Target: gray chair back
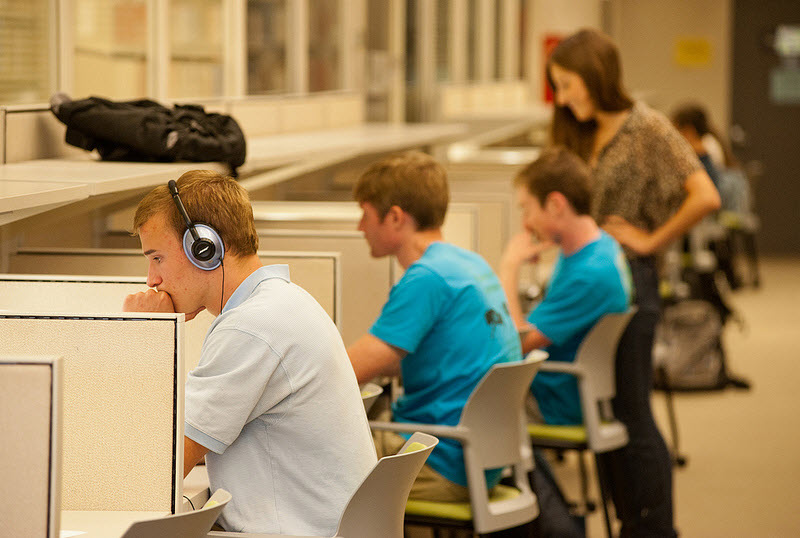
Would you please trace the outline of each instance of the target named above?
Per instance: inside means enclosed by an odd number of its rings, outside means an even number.
[[[420,470],[438,441],[436,437],[416,431],[396,455],[381,458],[347,503],[340,521],[337,535],[347,538],[358,537],[402,538],[405,507],[411,488]],[[411,445],[416,443],[423,445],[415,450]]]
[[[218,489],[211,497],[203,508],[188,512],[133,523],[121,538],[205,538],[227,503],[231,500],[231,494],[222,489]]]
[[[545,351],[533,351],[522,361],[494,365],[472,393],[464,408],[457,428],[467,431],[467,438],[462,442],[475,531],[481,534],[520,525],[532,520],[538,515],[538,504],[527,477],[528,459],[522,451],[524,402],[531,383],[541,363],[548,356]],[[515,486],[521,494],[513,500],[490,503],[484,470],[511,466]]]

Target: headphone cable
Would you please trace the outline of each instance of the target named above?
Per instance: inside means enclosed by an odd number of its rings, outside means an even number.
[[[223,307],[224,291],[225,273],[224,268],[224,264],[222,259],[220,259],[220,265],[222,269],[222,285],[220,303],[220,307],[219,311],[220,315],[221,315]]]

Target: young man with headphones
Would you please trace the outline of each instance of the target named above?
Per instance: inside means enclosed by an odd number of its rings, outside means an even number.
[[[148,291],[130,295],[124,300],[124,311],[185,313],[188,321],[204,309],[217,317],[206,335],[199,364],[189,374],[186,382],[184,476],[205,456],[212,490],[224,488],[234,496],[218,521],[225,530],[302,535],[333,536],[346,502],[375,464],[376,457],[356,379],[337,328],[321,306],[308,293],[290,281],[287,265],[262,266],[257,254],[258,238],[247,192],[232,179],[210,171],[195,170],[151,191],[137,206],[133,229],[140,237],[143,253],[149,259]]]

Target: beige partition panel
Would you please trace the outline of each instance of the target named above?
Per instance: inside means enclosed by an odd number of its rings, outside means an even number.
[[[0,311],[12,309],[33,312],[51,312],[112,313],[122,312],[122,304],[126,295],[147,290],[144,277],[103,277],[0,274]]]
[[[515,206],[513,198],[510,193],[502,192],[476,192],[470,189],[461,190],[451,183],[451,199],[455,202],[472,204],[478,207],[478,251],[495,271],[499,270],[500,262],[505,245],[518,227],[520,223],[512,222],[518,211]]]
[[[102,277],[2,274],[0,278],[0,311],[12,309],[34,312],[52,312],[56,313],[77,312],[88,314],[101,314],[120,313],[125,295],[147,290],[145,277]],[[198,364],[204,338],[213,320],[213,316],[202,311],[198,316],[185,324],[185,370],[186,374]]]
[[[148,264],[147,260],[138,249],[56,249],[25,248],[9,256],[9,272],[24,274],[91,275],[102,276],[106,275],[143,277],[147,275]],[[339,253],[330,252],[286,252],[260,251],[259,256],[264,264],[289,264],[292,281],[304,288],[317,300],[337,325],[341,327],[340,286],[339,280],[341,274]]]
[[[6,126],[5,122],[6,116],[6,110],[0,106],[0,164],[5,164],[5,157],[6,147],[5,143],[6,135]]]
[[[509,208],[508,217],[505,222],[506,227],[506,241],[522,229],[521,219],[522,215],[516,202],[513,184],[513,179],[522,166],[518,165],[477,164],[458,163],[448,165],[451,191],[453,199],[472,200],[478,198],[483,198],[488,201],[493,199],[502,201],[503,206]],[[540,284],[547,280],[551,272],[557,253],[553,250],[544,254],[537,266],[525,266],[520,277],[524,288],[533,283]],[[494,253],[482,253],[493,266],[497,267],[494,260],[498,250],[493,248]],[[498,251],[502,256],[502,248]]]
[[[363,213],[356,202],[330,202],[326,201],[304,202],[283,201],[269,202],[260,202],[256,201],[252,203],[257,227],[261,229],[275,228],[285,229],[336,230],[355,231]],[[466,249],[478,251],[479,241],[479,229],[478,222],[480,206],[469,203],[450,203],[442,230],[445,240]]]
[[[449,163],[447,166],[451,189],[454,198],[468,194],[479,195],[487,194],[500,195],[508,198],[511,204],[511,210],[509,222],[509,231],[513,232],[520,229],[520,214],[515,199],[515,188],[512,181],[523,165],[511,165],[468,163]]]
[[[394,280],[392,263],[389,258],[376,259],[371,256],[369,247],[359,232],[329,230],[325,231],[303,230],[259,229],[260,245],[276,250],[325,251],[337,250],[341,255],[342,283],[341,291],[343,320],[340,327],[344,343],[349,345],[362,335],[368,331],[387,299]]]
[[[65,126],[46,108],[9,107],[6,113],[6,123],[5,162],[10,163],[36,159],[79,156],[88,158],[89,153],[83,150],[66,144],[64,140]]]
[[[182,498],[183,414],[183,381],[177,373],[182,371],[183,351],[181,346],[183,326],[183,314],[129,314],[116,318],[69,314],[63,317],[15,312],[0,314],[0,338],[5,352],[23,354],[56,354],[63,357],[63,482],[61,497],[63,510],[175,512]]]
[[[60,432],[61,392],[60,359],[54,357],[12,356],[0,356],[0,478],[0,536],[34,536],[57,538],[59,533],[61,471],[60,456]]]

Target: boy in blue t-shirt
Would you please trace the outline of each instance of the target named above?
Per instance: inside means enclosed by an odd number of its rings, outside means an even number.
[[[627,310],[631,296],[630,272],[622,250],[614,239],[599,228],[590,215],[590,170],[577,156],[562,148],[551,148],[543,152],[539,158],[521,171],[515,179],[518,201],[522,210],[524,231],[512,239],[506,247],[501,264],[500,276],[507,295],[512,317],[520,331],[523,353],[542,347],[550,354],[548,360],[572,362],[583,338],[603,315]],[[559,425],[582,424],[582,415],[576,378],[568,374],[541,371],[535,377],[531,388],[545,423]],[[559,246],[559,254],[545,297],[525,320],[517,295],[520,268],[523,263],[535,261],[540,253],[553,244]],[[539,238],[541,242],[532,242],[533,234]]]
[[[347,350],[360,384],[380,375],[402,374],[404,393],[392,407],[394,421],[456,426],[467,399],[493,364],[521,360],[520,343],[514,323],[510,316],[503,288],[489,266],[479,255],[444,242],[441,231],[449,199],[446,172],[432,157],[420,152],[408,152],[374,163],[359,179],[353,192],[364,212],[359,225],[374,257],[394,255],[405,270],[403,277],[392,289],[379,317],[370,330]],[[457,441],[443,438],[431,454],[412,489],[410,498],[444,501],[464,501],[469,499],[461,445]],[[396,453],[409,436],[388,432],[374,432],[379,457]],[[500,480],[500,470],[487,471],[487,484],[491,487]]]

